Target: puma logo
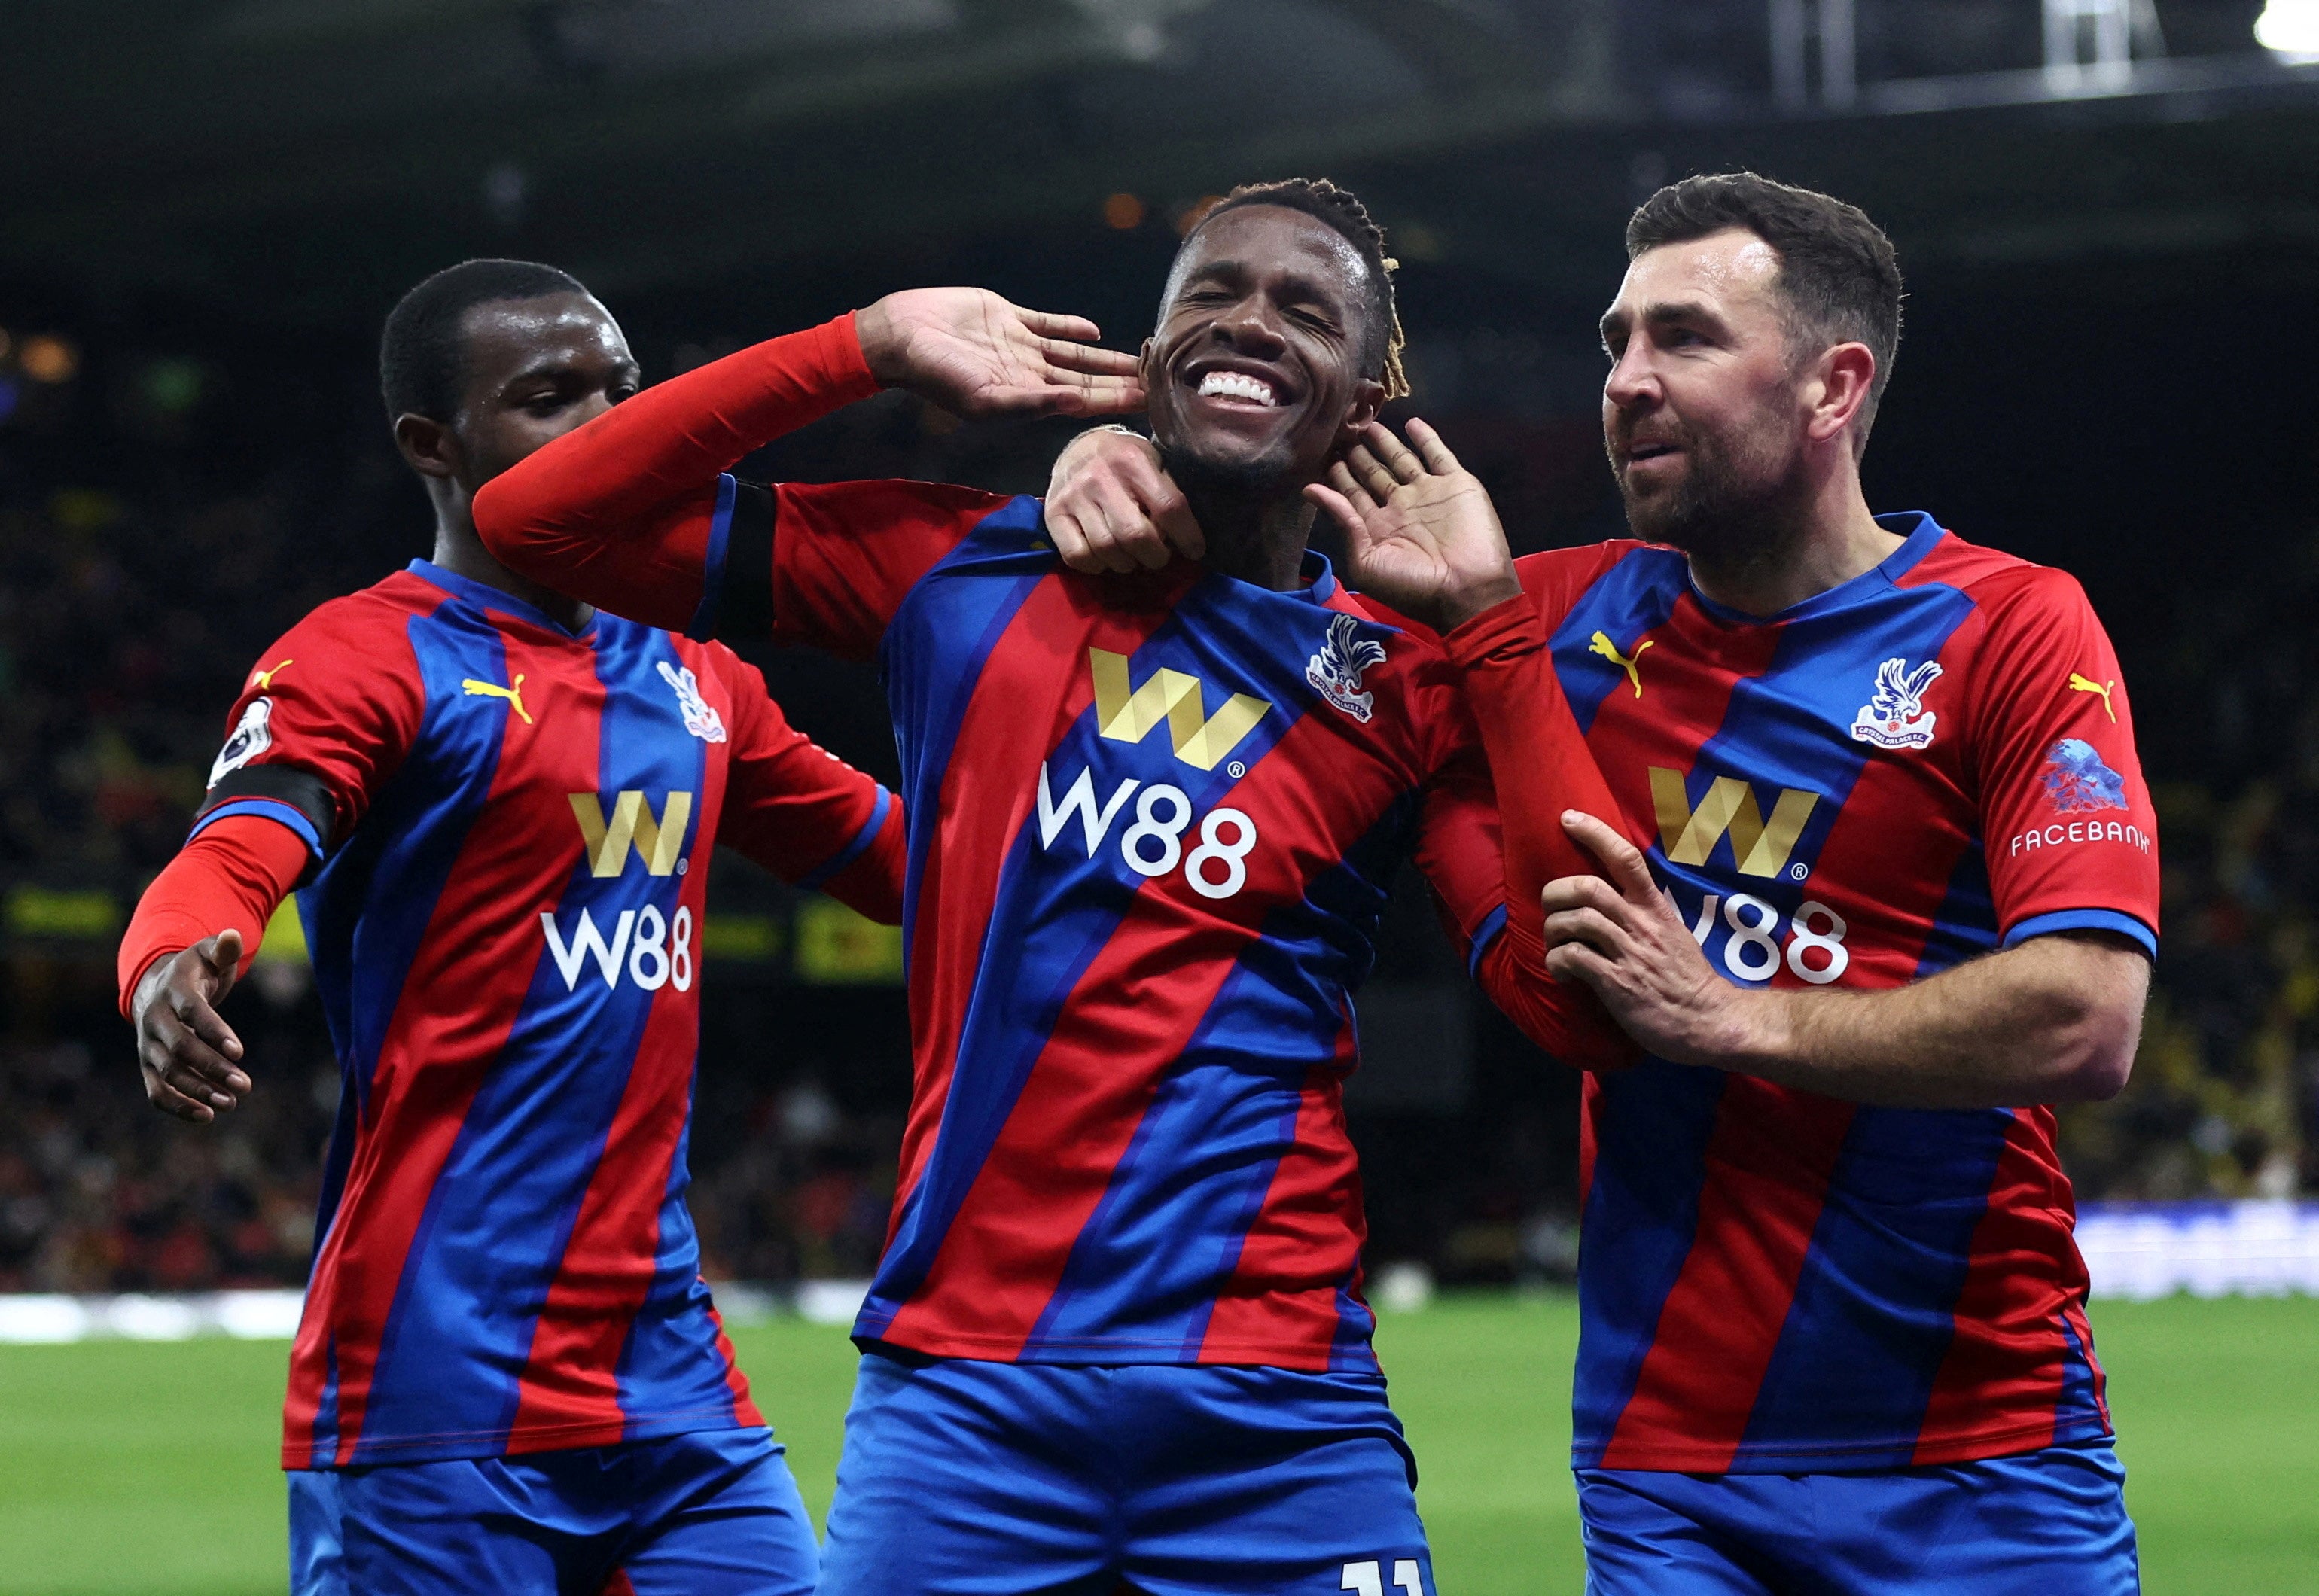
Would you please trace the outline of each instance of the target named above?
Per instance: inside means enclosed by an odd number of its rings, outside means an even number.
[[[1655,645],[1647,639],[1638,642],[1632,656],[1622,655],[1605,632],[1597,629],[1593,635],[1588,652],[1605,658],[1622,669],[1632,685],[1634,697],[1638,699],[1644,695],[1639,675],[1638,662],[1642,653]]]
[[[253,671],[249,685],[260,690],[270,690],[274,677],[295,662],[286,658],[273,667]]]
[[[534,724],[533,718],[525,708],[520,693],[527,676],[519,673],[515,676],[512,687],[504,687],[474,679],[465,679],[462,683],[465,695],[502,699],[510,702],[515,713],[528,725]]]
[[[2100,696],[2111,722],[2115,724],[2116,717],[2111,695],[2117,683],[2115,678],[2107,683],[2098,682],[2073,671],[2069,676],[2068,686],[2071,690],[2093,693]]]

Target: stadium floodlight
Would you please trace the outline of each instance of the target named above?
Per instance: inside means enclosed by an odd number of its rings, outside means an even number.
[[[2256,41],[2271,53],[2296,61],[2319,60],[2319,0],[2270,0],[2253,27]]]

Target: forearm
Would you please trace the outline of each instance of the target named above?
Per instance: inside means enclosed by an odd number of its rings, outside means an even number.
[[[539,450],[481,488],[473,506],[477,530],[494,555],[513,569],[576,598],[658,625],[681,627],[697,607],[709,555],[718,477],[745,455],[789,431],[878,391],[848,316],[807,331],[769,340],[648,389]]]
[[[1623,818],[1560,689],[1544,627],[1531,600],[1524,596],[1507,600],[1454,629],[1443,640],[1452,660],[1464,669],[1464,690],[1480,731],[1502,816],[1509,925],[1529,944],[1540,947],[1540,890],[1553,879],[1595,873],[1598,866],[1569,838],[1558,817],[1567,808],[1590,813],[1623,831]]]
[[[1490,1000],[1534,1044],[1570,1068],[1591,1070],[1623,1068],[1637,1061],[1640,1050],[1612,1022],[1598,999],[1581,982],[1557,982],[1544,972],[1542,946],[1534,933],[1523,933],[1511,922],[1475,963],[1474,977]]]
[[[284,826],[262,817],[236,816],[219,820],[197,834],[147,888],[124,934],[118,959],[119,1002],[123,1017],[131,1016],[138,986],[157,961],[226,929],[242,932],[247,958],[255,955],[268,921],[304,870],[310,857],[304,842]]]
[[[1974,1108],[2103,1099],[2124,1086],[2138,1041],[2150,968],[2140,952],[2090,937],[2050,934],[1897,989],[1877,992],[1767,990],[1746,993],[1735,1008],[1724,1035],[1709,1039],[1695,1061],[1853,1101],[1922,1108]]]

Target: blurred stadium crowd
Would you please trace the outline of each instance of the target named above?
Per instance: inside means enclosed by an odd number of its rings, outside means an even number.
[[[307,609],[425,552],[426,508],[390,449],[360,347],[157,356],[162,335],[27,329],[0,338],[0,1291],[191,1290],[302,1282],[338,1078],[293,946],[234,1001],[262,1088],[246,1110],[205,1133],[148,1111],[113,996],[113,940],[137,892],[176,850],[223,729],[221,716],[258,650]],[[2319,604],[2319,538],[2274,546],[2269,581],[2153,570],[2139,580],[2166,586],[2164,635],[2121,635],[2164,828],[2166,948],[2134,1081],[2120,1099],[2065,1113],[2062,1146],[2083,1197],[2285,1196],[2318,1185],[2319,933],[2319,639],[2303,621]],[[898,987],[829,989],[779,969],[779,940],[739,938],[713,966],[692,1155],[696,1211],[713,1276],[771,1282],[867,1275],[881,1240],[906,1091]],[[1560,1276],[1574,1249],[1575,1086],[1483,1014],[1460,1090],[1353,1100],[1375,1232],[1372,1264],[1414,1258],[1451,1281]],[[1063,432],[1051,426],[962,429],[912,403],[881,400],[787,440],[768,472],[805,476],[908,474],[1035,489]],[[1466,394],[1464,431],[1517,526],[1525,502],[1590,482],[1588,425],[1495,418]],[[768,673],[799,724],[890,780],[893,762],[874,686],[826,663],[778,659]],[[730,857],[719,869],[726,898],[762,905],[781,896]],[[1388,945],[1383,977],[1437,970],[1445,950]],[[1595,536],[1611,527],[1606,500],[1584,522]]]

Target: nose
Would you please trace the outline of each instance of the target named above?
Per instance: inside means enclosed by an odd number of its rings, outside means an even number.
[[[1613,364],[1605,381],[1604,398],[1605,405],[1623,411],[1647,408],[1660,398],[1659,383],[1649,359],[1648,340],[1638,337],[1630,340]]]
[[[1248,295],[1219,316],[1211,326],[1211,337],[1250,358],[1269,360],[1277,357],[1286,349],[1286,340],[1268,303],[1258,295]]]

